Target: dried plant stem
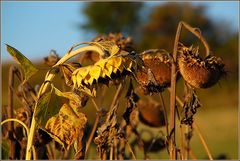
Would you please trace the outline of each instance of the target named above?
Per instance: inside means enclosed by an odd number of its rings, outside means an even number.
[[[114,154],[114,148],[113,141],[110,148],[110,160],[113,160]]]
[[[100,118],[100,114],[97,114],[97,116],[94,123],[93,127],[91,131],[91,133],[88,140],[87,139],[86,148],[86,152],[85,156],[87,157],[89,151],[90,145],[91,143],[97,128],[97,126],[99,122]]]
[[[177,29],[175,40],[174,43],[173,56],[171,72],[171,84],[170,101],[170,127],[171,133],[169,137],[169,145],[170,159],[174,160],[177,159],[177,155],[175,145],[176,147],[175,136],[175,117],[176,111],[175,113],[176,99],[175,101],[176,93],[176,67],[177,53],[178,45],[180,38],[181,31],[182,27],[182,25],[180,22]]]
[[[183,134],[184,136],[183,132],[182,125],[180,125],[180,132],[181,146],[181,159],[184,160],[185,158],[184,159],[185,154],[184,156],[185,152],[185,144]]]
[[[120,97],[123,89],[123,87],[122,83],[120,83],[114,97],[110,107],[109,112],[116,104],[116,103]]]
[[[26,124],[21,121],[17,119],[11,118],[13,119],[7,119],[1,122],[1,126],[2,125],[8,122],[13,122],[11,123],[16,122],[22,125],[26,131],[28,137],[29,133],[29,129]],[[34,160],[37,159],[36,152],[36,151],[34,147],[34,145],[32,148],[33,152]]]
[[[193,126],[195,130],[196,128],[196,131],[201,141],[203,146],[204,146],[206,152],[210,160],[213,160],[212,156],[209,149],[203,136],[201,132],[196,123],[197,122],[193,122]],[[181,107],[183,107],[184,104],[183,103],[179,97],[177,96],[176,95],[176,100],[177,100]]]
[[[185,148],[186,149],[185,153],[186,151],[185,155],[185,159],[189,160],[187,159],[189,159],[190,145],[190,138],[189,140],[188,136],[185,136],[185,141],[186,143]],[[187,126],[189,125],[185,126],[185,135],[187,135],[189,134],[189,126]]]
[[[47,144],[46,146],[49,160],[54,160],[55,159],[53,151],[51,146],[49,145],[51,144]]]
[[[137,160],[135,155],[130,144],[129,143],[127,139],[125,140],[130,152],[131,153],[134,160]]]
[[[13,94],[14,78],[14,74],[16,70],[16,67],[12,66],[11,65],[9,72],[8,89],[8,111],[7,109],[8,114],[8,118],[13,118]],[[14,127],[13,122],[9,122],[8,126],[9,144],[10,144],[9,147],[10,148],[9,151],[9,158],[12,159],[16,159],[15,156],[15,144],[17,143],[15,143],[13,133],[14,133]]]
[[[205,150],[206,150],[206,152],[210,160],[213,160],[213,158],[208,147],[204,138],[200,130],[195,122],[193,124],[193,128],[196,130],[199,137]]]
[[[179,23],[180,28],[181,27],[183,26],[187,29],[193,34],[200,39],[204,46],[206,51],[206,56],[209,56],[210,52],[209,46],[207,42],[203,36],[202,37],[201,32],[198,28],[194,28],[192,27],[188,24],[182,21]]]
[[[76,50],[72,51],[69,53],[68,53],[57,62],[53,67],[53,68],[61,64],[62,64],[74,56],[75,56],[81,53],[82,52],[90,51],[94,51],[98,53],[103,56],[104,55],[106,54],[98,47],[96,46],[86,46],[81,48],[80,48]]]
[[[161,101],[164,113],[164,117],[166,126],[166,131],[168,137],[169,135],[168,121],[167,110],[165,105],[162,93],[160,91],[160,95],[159,93]]]
[[[16,122],[22,125],[25,129],[27,133],[28,136],[29,134],[29,129],[26,124],[21,121],[17,119],[11,118],[12,119],[7,119],[1,122],[1,126],[2,125],[8,122],[13,122],[11,123]]]
[[[94,99],[92,97],[91,100],[93,104],[97,111],[98,113],[100,110],[100,109],[97,105]]]

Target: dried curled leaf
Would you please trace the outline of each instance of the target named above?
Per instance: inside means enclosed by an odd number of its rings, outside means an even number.
[[[72,109],[68,104],[63,104],[58,114],[50,118],[47,123],[45,127],[46,130],[54,140],[61,144],[64,148],[68,149],[70,145],[72,145],[74,142],[78,137],[80,133],[80,129],[84,128],[87,122],[87,118],[86,115],[80,112],[77,112]]]
[[[73,71],[74,71],[82,66],[80,65],[82,64],[76,63],[71,63],[67,64],[64,64],[60,65],[61,74],[62,72],[65,80],[66,85],[71,86],[73,85],[73,83],[71,79],[71,78]]]
[[[126,95],[127,101],[127,106],[126,110],[123,115],[123,117],[126,122],[126,124],[131,126],[132,127],[136,127],[137,125],[138,120],[137,117],[133,117],[138,115],[133,115],[137,113],[134,111],[138,111],[136,110],[137,102],[138,102],[140,98],[139,97],[134,91],[132,81],[131,81]]]
[[[194,89],[192,88],[188,85],[186,90],[187,90],[185,96],[183,109],[184,115],[181,121],[182,124],[190,125],[191,126],[193,122],[193,117],[195,113],[196,115],[197,109],[197,108],[201,107],[201,104]]]
[[[53,86],[53,88],[55,92],[55,94],[61,97],[65,97],[65,98],[69,99],[69,104],[73,109],[78,111],[80,109],[78,108],[84,107],[82,106],[86,104],[82,101],[86,101],[85,100],[84,96],[82,97],[73,92],[62,92]]]
[[[45,57],[44,58],[44,64],[45,64],[51,67],[52,66],[56,64],[58,60],[59,62],[60,58],[56,51],[55,50],[51,50],[49,54],[49,56]]]
[[[6,43],[7,49],[7,50],[12,57],[16,60],[16,62],[20,64],[24,72],[24,80],[22,84],[23,84],[39,70],[32,64],[32,62],[28,59],[20,52],[18,50],[7,44]]]

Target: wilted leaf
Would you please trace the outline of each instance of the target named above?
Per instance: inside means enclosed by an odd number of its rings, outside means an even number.
[[[70,63],[68,64],[64,64],[60,65],[60,69],[63,74],[65,81],[66,85],[71,86],[73,85],[73,83],[71,79],[73,71],[74,71],[82,66],[78,63]]]
[[[197,111],[198,108],[201,107],[201,104],[199,100],[195,90],[191,87],[188,84],[186,87],[184,102],[183,110],[184,116],[182,118],[181,123],[184,124],[188,125],[192,125],[193,121],[193,117]]]
[[[86,128],[82,128],[81,130],[80,128],[80,132],[79,135],[75,141],[74,144],[75,155],[74,158],[76,160],[84,159],[85,155],[86,145],[86,138],[84,134],[84,129]]]
[[[76,113],[68,104],[64,104],[61,108],[58,114],[50,118],[47,123],[45,127],[47,132],[52,136],[55,141],[59,142],[60,144],[64,146],[64,148],[68,149],[71,144],[76,140],[80,133],[80,129],[84,127],[87,122],[87,118],[86,118],[85,114],[84,114],[80,112]]]
[[[56,96],[57,95],[61,97],[65,97],[65,98],[69,99],[69,104],[74,110],[78,110],[81,106],[82,108],[82,103],[83,99],[81,99],[85,96],[81,97],[75,93],[73,92],[62,92],[53,86]]]
[[[12,57],[20,64],[24,72],[24,77],[25,75],[24,79],[23,84],[32,76],[39,70],[35,67],[34,66],[30,60],[26,58],[23,54],[16,49],[12,47],[11,46],[6,44],[7,48],[7,50]]]

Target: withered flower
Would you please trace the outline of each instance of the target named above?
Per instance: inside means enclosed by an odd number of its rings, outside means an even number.
[[[203,60],[199,55],[198,48],[189,47],[189,48],[182,45],[181,45],[179,49],[178,64],[180,72],[186,82],[190,84],[192,86],[196,88],[208,88],[212,86],[217,83],[222,76],[226,73],[222,59],[218,57],[212,55],[206,56]]]
[[[171,82],[171,60],[169,54],[164,51],[156,49],[157,50],[150,50],[146,51],[141,54],[140,54],[142,59],[144,63],[145,68],[142,69],[137,72],[136,77],[137,80],[143,89],[145,94],[148,94],[154,92],[162,92],[165,88],[170,86]]]
[[[143,101],[139,101],[139,104],[138,102],[137,106],[139,110],[139,119],[142,123],[147,125],[151,127],[160,127],[165,126],[166,122],[165,124],[164,113],[162,109],[161,111],[161,106],[156,102],[152,100],[153,101],[146,101],[148,102]]]

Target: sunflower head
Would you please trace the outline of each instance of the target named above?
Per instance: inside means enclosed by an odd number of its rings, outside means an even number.
[[[226,72],[224,68],[224,64],[221,58],[211,55],[208,56],[203,59],[199,56],[198,48],[188,47],[186,47],[182,45],[179,49],[178,63],[179,69],[180,72],[185,81],[195,88],[208,88],[212,86],[218,82],[219,80]]]
[[[145,94],[151,93],[154,92],[162,92],[165,88],[170,86],[171,80],[171,61],[170,57],[166,52],[159,50],[151,50],[144,52],[141,56],[144,63],[144,68],[143,68],[137,72],[136,76],[137,80],[140,84]]]

